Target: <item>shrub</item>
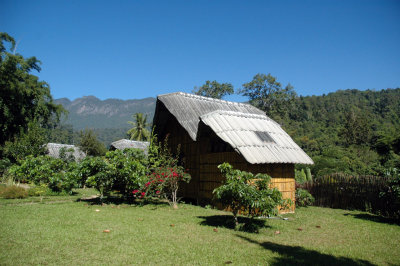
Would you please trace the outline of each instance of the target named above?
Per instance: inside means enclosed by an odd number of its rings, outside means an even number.
[[[138,149],[124,149],[123,151],[119,150],[107,152],[105,158],[108,165],[109,177],[113,179],[113,184],[112,188],[120,191],[123,195],[128,196],[132,196],[131,192],[134,190],[144,186],[147,181],[146,172],[147,174],[147,160],[143,151]]]
[[[154,172],[149,175],[149,181],[145,185],[144,189],[140,190],[134,191],[134,194],[138,194],[142,198],[146,196],[154,196],[163,197],[167,199],[172,207],[176,209],[178,201],[177,193],[179,188],[179,182],[184,182],[188,183],[191,178],[189,174],[185,172],[183,167],[176,165],[172,167],[157,167]]]
[[[155,196],[166,198],[170,204],[174,209],[179,208],[177,204],[179,200],[177,196],[180,181],[188,183],[192,177],[187,172],[183,166],[183,162],[179,161],[180,149],[179,144],[175,154],[172,153],[168,146],[168,135],[162,144],[162,142],[157,143],[157,138],[153,133],[150,142],[148,155],[147,158],[147,168],[149,173],[145,185],[133,191],[134,196],[142,198]]]
[[[2,176],[7,169],[8,168],[11,166],[11,163],[9,159],[7,158],[3,158],[5,159],[0,159],[0,176]]]
[[[43,200],[43,196],[51,194],[51,190],[44,184],[42,184],[39,186],[31,187],[28,191],[28,195],[31,196],[39,196],[41,201]]]
[[[19,199],[28,197],[28,194],[27,190],[21,187],[13,185],[14,186],[9,186],[2,190],[1,196],[4,198],[9,199],[15,199],[19,198]]]
[[[295,195],[296,203],[297,206],[308,206],[313,204],[315,200],[313,196],[306,190],[301,188],[297,188],[296,191]]]
[[[44,183],[49,183],[50,177],[57,173],[61,171],[65,168],[66,164],[65,162],[59,159],[55,159],[48,156],[42,156],[34,157],[31,155],[20,161],[19,160],[20,165],[14,165],[10,167],[9,171],[14,177],[18,181],[22,181],[31,182],[37,185]]]
[[[298,184],[302,184],[306,182],[307,182],[307,176],[304,170],[305,169],[300,169],[302,170],[295,170],[295,180]]]
[[[257,215],[271,215],[277,213],[277,205],[285,205],[286,203],[282,198],[281,192],[275,188],[269,188],[271,177],[265,174],[258,174],[254,176],[252,173],[234,169],[229,163],[224,163],[218,166],[218,167],[226,178],[226,180],[224,184],[213,191],[214,197],[225,206],[231,209],[234,219],[236,228],[239,226],[237,216],[240,210],[241,211],[249,216],[253,223],[253,218]]]
[[[120,191],[125,196],[132,196],[131,192],[144,186],[147,181],[146,172],[147,174],[147,160],[142,150],[134,149],[126,149],[122,151],[118,150],[107,152],[104,157],[86,157],[77,167],[75,174],[77,183],[81,185],[85,184],[89,186],[92,186],[100,192],[101,198],[105,195],[109,194],[113,189]]]
[[[87,178],[86,183],[90,186],[92,186],[100,192],[100,199],[102,200],[103,196],[107,194],[111,191],[113,185],[113,181],[109,172],[109,168],[107,162],[101,157],[92,157],[86,161],[90,162],[88,163],[89,171],[92,175]]]
[[[51,194],[51,190],[44,184],[43,184],[39,186],[34,186],[29,188],[28,191],[28,196],[32,197],[37,196],[43,197],[42,196]]]
[[[400,172],[396,171],[394,171],[391,178],[389,179],[388,184],[384,191],[380,192],[380,198],[385,199],[387,203],[387,207],[386,212],[382,214],[395,218],[400,219]]]
[[[33,183],[38,186],[42,184],[46,184],[51,189],[56,192],[64,191],[69,193],[77,186],[76,177],[72,173],[77,165],[73,162],[68,163],[60,159],[52,158],[48,156],[37,156],[39,157],[27,156],[24,160],[20,161],[20,165],[14,165],[9,168],[9,172],[17,182],[25,181]]]

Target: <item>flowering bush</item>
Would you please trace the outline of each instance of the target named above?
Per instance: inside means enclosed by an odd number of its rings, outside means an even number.
[[[174,208],[177,208],[177,203],[178,201],[177,194],[179,186],[179,182],[184,182],[188,183],[191,178],[189,174],[185,172],[183,166],[176,166],[172,167],[156,167],[152,173],[148,175],[148,181],[141,190],[135,190],[131,192],[138,198],[151,197],[163,197],[167,199]]]
[[[168,146],[168,135],[163,142],[158,142],[155,134],[152,134],[148,151],[148,168],[147,182],[139,188],[132,191],[133,195],[138,198],[161,197],[167,199],[173,208],[177,208],[178,199],[177,195],[180,182],[189,182],[191,178],[182,165],[184,162],[179,159],[180,149],[180,145],[177,146],[176,154],[172,153]]]

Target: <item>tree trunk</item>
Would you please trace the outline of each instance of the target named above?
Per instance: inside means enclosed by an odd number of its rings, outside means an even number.
[[[239,226],[237,214],[238,214],[238,211],[234,211],[233,214],[235,225],[235,230],[238,229]]]
[[[172,205],[173,209],[178,209],[177,198],[177,190],[176,190],[172,192]]]

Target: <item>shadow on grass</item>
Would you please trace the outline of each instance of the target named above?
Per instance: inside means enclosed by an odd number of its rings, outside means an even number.
[[[197,217],[203,219],[204,220],[200,222],[200,225],[216,227],[222,227],[230,229],[235,229],[235,224],[232,215],[214,215],[212,216],[199,216]],[[265,220],[261,220],[257,219],[251,220],[250,218],[244,217],[240,217],[239,215],[238,220],[240,226],[238,230],[246,232],[254,233],[258,233],[261,228],[270,228],[270,226],[266,226],[265,224]]]
[[[277,258],[272,258],[271,265],[375,265],[365,260],[354,259],[343,257],[338,257],[326,254],[323,254],[317,251],[311,250],[298,246],[290,246],[269,242],[259,242],[243,236],[237,235],[238,237],[251,243],[260,245],[265,249],[278,253],[280,256]]]
[[[102,204],[109,205],[109,204],[118,205],[125,204],[142,206],[143,205],[169,205],[167,204],[169,203],[158,200],[146,200],[146,201],[133,198],[127,198],[116,196],[109,196],[105,197],[101,200],[99,196],[91,196],[93,197],[80,198],[76,200],[79,202],[85,202],[91,205],[104,205]]]
[[[400,225],[400,220],[397,220],[393,218],[389,218],[376,215],[372,214],[364,213],[357,214],[345,213],[344,216],[352,216],[355,218],[370,221],[381,223],[389,224],[393,224]]]

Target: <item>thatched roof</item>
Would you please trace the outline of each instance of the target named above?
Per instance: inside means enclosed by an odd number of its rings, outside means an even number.
[[[48,143],[46,146],[47,151],[48,155],[54,158],[60,158],[60,151],[63,147],[65,149],[67,157],[68,156],[72,154],[74,156],[75,160],[80,160],[86,157],[86,154],[77,147],[73,145],[64,144],[52,143]],[[68,150],[73,149],[73,152],[72,152]]]
[[[111,149],[117,149],[122,150],[128,148],[134,148],[143,150],[146,154],[147,153],[149,142],[139,141],[135,141],[126,139],[122,139],[111,143],[110,148]]]
[[[231,102],[179,92],[158,96],[153,124],[162,129],[167,126],[166,114],[163,113],[164,107],[173,115],[194,141],[196,141],[199,133],[199,124],[203,123],[211,128],[222,140],[231,145],[233,149],[244,157],[246,161],[252,164],[273,163],[290,163],[313,164],[312,160],[292,139],[281,127],[280,125],[271,119],[262,111],[248,104]]]

